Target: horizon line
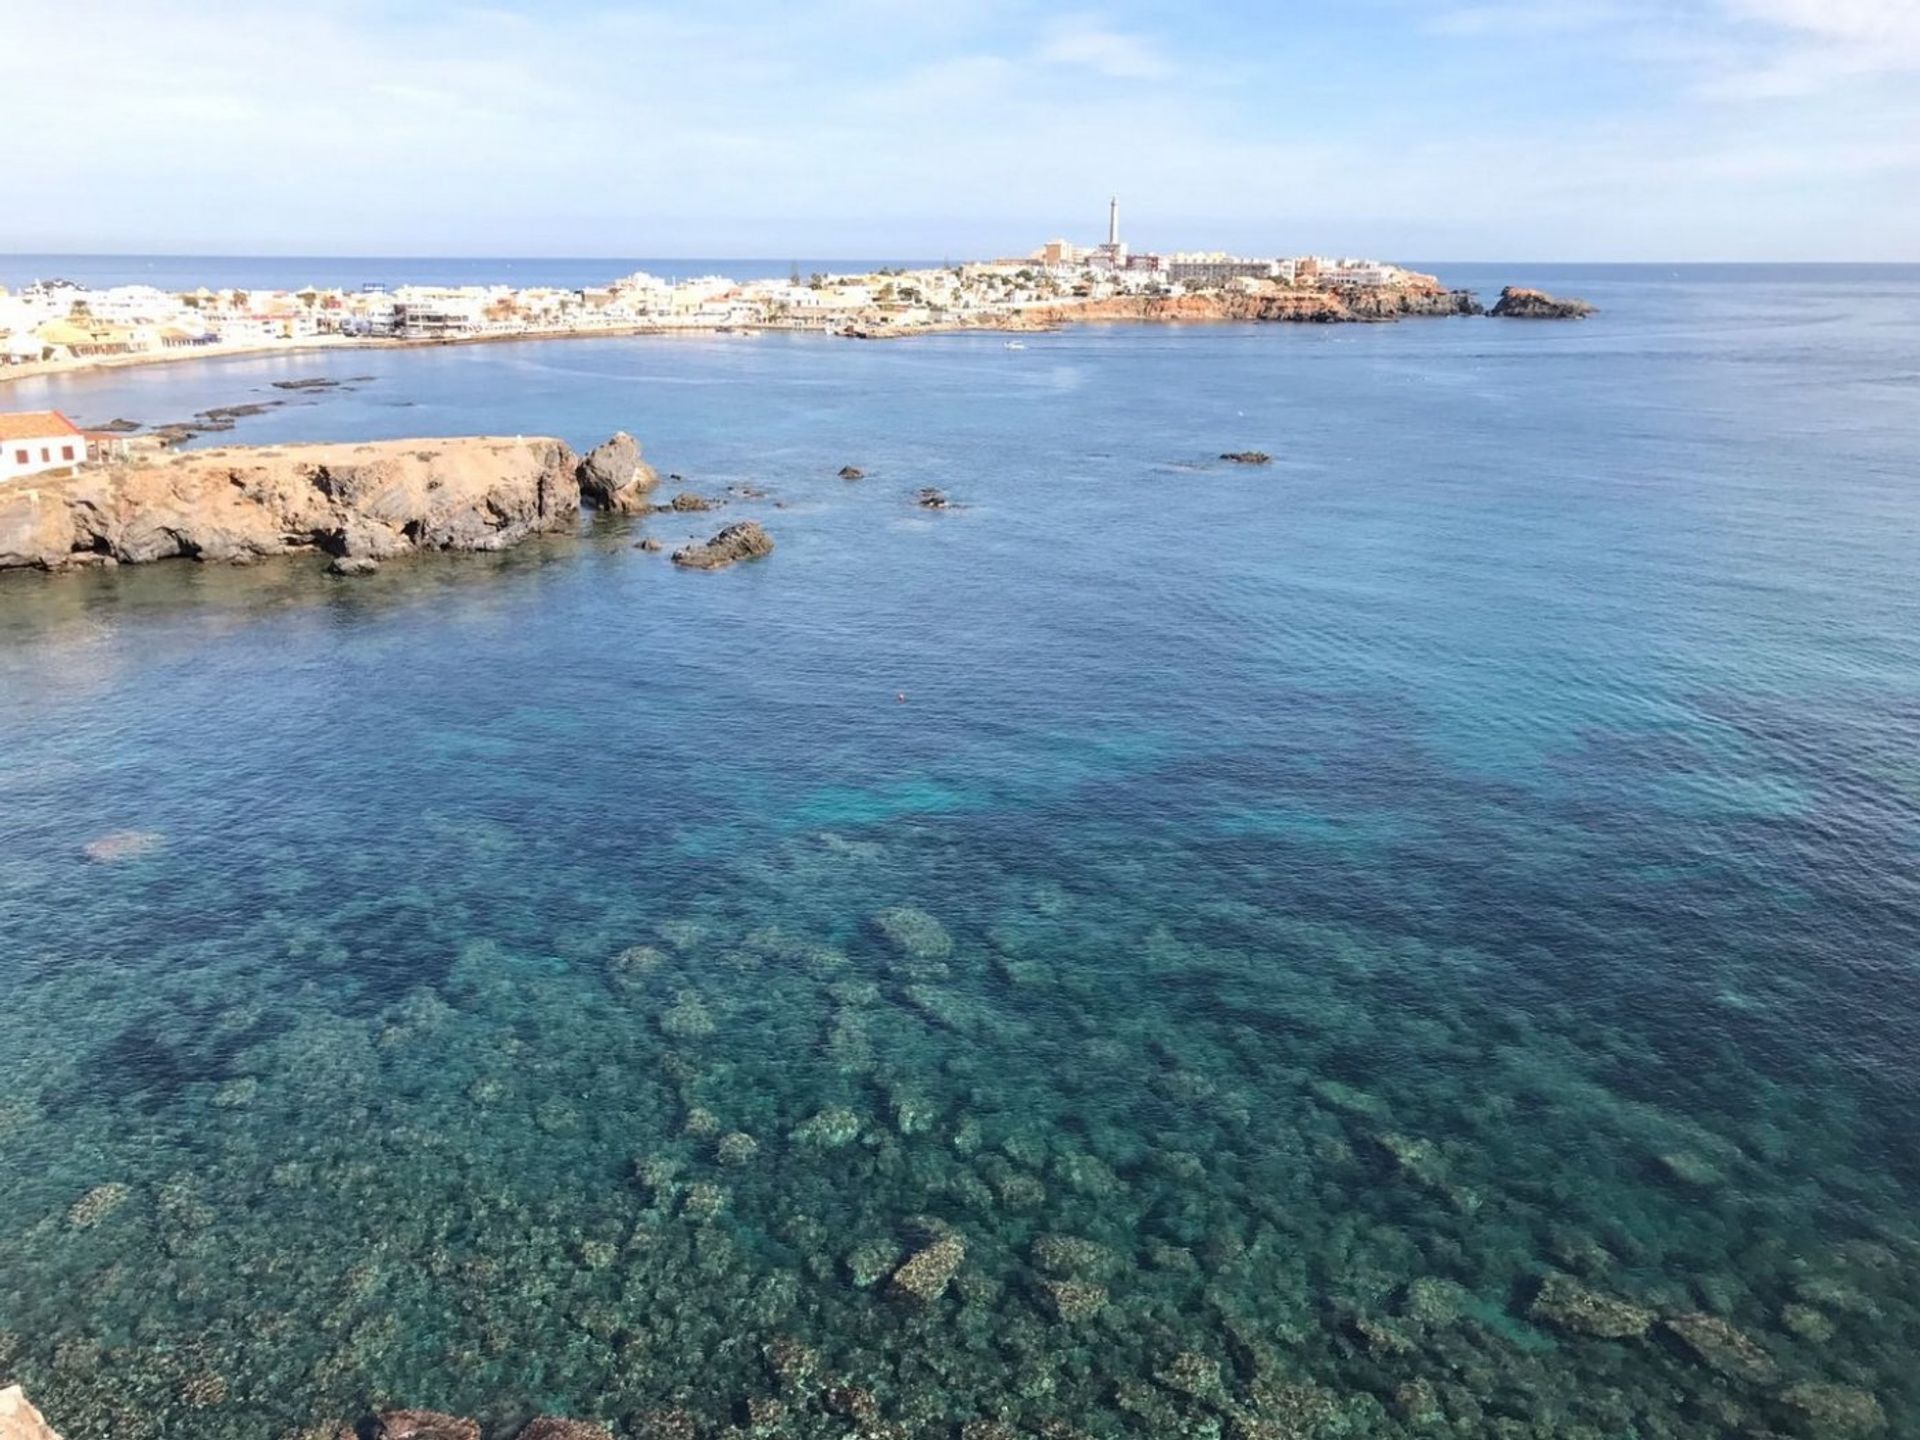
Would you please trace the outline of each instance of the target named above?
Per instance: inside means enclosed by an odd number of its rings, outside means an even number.
[[[261,252],[20,250],[0,252],[0,260],[29,259],[117,260],[146,259],[385,261],[444,260],[475,262],[565,262],[574,263],[693,260],[787,265],[803,260],[877,261],[937,265],[982,263],[982,257],[952,258],[891,256],[882,254],[837,256],[713,254],[651,255],[488,254],[265,251]],[[1445,265],[1574,265],[1758,267],[1770,265],[1920,267],[1920,259],[1851,258],[1845,259],[1737,259],[1691,258],[1631,259],[1584,257],[1422,257],[1408,263]],[[992,259],[1008,260],[1026,257],[1003,255]]]

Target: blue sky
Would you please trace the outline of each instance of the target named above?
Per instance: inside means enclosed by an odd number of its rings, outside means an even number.
[[[1109,191],[1121,194],[1128,238],[1143,247],[1346,252],[1433,259],[1920,259],[1920,0],[1235,0],[1042,4],[1021,0],[706,0],[701,5],[324,0],[274,6],[259,0],[0,0],[0,34],[19,55],[73,57],[73,64],[14,68],[0,154],[15,195],[0,226],[0,251],[954,257],[1021,251],[1054,234],[1097,240]]]

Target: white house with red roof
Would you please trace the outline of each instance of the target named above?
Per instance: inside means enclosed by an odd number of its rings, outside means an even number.
[[[88,459],[88,443],[85,435],[58,411],[0,413],[0,483],[24,476],[76,466]]]

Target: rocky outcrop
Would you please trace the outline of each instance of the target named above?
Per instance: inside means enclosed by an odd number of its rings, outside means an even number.
[[[675,564],[689,568],[709,570],[722,568],[741,560],[761,557],[771,553],[774,547],[772,539],[757,522],[747,521],[727,526],[705,543],[688,546],[674,552],[670,558]]]
[[[1585,301],[1555,297],[1537,289],[1510,286],[1503,289],[1499,300],[1489,313],[1497,318],[1546,319],[1581,319],[1597,312],[1595,307]]]
[[[658,482],[659,476],[641,457],[641,448],[632,436],[622,430],[592,451],[580,462],[577,477],[582,498],[597,509],[615,514],[635,514],[647,509],[646,495]]]
[[[218,449],[82,471],[50,482],[33,477],[0,485],[0,568],[53,568],[108,561],[138,563],[176,557],[236,562],[308,550],[375,562],[424,550],[492,551],[575,523],[581,504],[574,452],[556,438],[472,438]]]
[[[1271,464],[1271,456],[1265,452],[1250,450],[1222,453],[1220,457],[1222,461],[1241,465],[1262,466]]]
[[[27,1398],[19,1385],[13,1385],[0,1390],[0,1440],[60,1440],[59,1436]]]

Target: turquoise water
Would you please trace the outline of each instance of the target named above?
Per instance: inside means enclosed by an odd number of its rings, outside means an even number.
[[[241,442],[515,430],[589,443],[625,426],[690,490],[764,489],[712,515],[599,525],[504,556],[434,558],[345,584],[298,560],[237,571],[181,565],[0,584],[0,1364],[70,1437],[292,1437],[390,1403],[456,1409],[506,1431],[535,1409],[604,1417],[621,1435],[1336,1436],[1679,1437],[1920,1433],[1920,1225],[1913,1060],[1920,1037],[1920,270],[1879,274],[1522,273],[1602,304],[1588,324],[1072,330],[1011,354],[989,336],[867,346],[807,337],[567,342],[213,363],[14,386],[8,404],[165,422],[304,373],[374,378],[240,423]],[[749,515],[776,535],[770,559],[713,575],[680,573],[632,542]],[[155,836],[146,852],[89,864],[82,847],[115,831]],[[1263,470],[1212,459],[1247,447],[1276,456]],[[929,484],[961,508],[917,510]]]

